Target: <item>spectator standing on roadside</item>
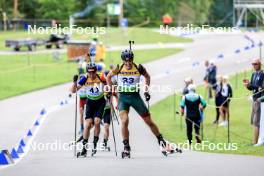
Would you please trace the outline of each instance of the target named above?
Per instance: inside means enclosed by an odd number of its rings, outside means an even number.
[[[223,126],[227,126],[229,122],[229,108],[230,98],[231,98],[233,93],[232,92],[232,88],[230,84],[228,82],[228,78],[227,76],[223,76],[223,78],[221,90],[221,95],[220,104],[220,109],[222,120],[222,122],[218,125]]]
[[[222,96],[221,91],[222,91],[223,79],[221,75],[217,78],[218,81],[215,92],[215,98],[216,114],[216,118],[214,122],[212,123],[214,124],[218,124],[220,115],[220,109]]]
[[[209,98],[213,98],[212,91],[213,90],[215,90],[217,81],[216,77],[217,73],[217,68],[213,60],[209,61],[211,62],[206,61],[205,63],[206,69],[206,73],[204,79],[205,83],[206,81],[206,85],[208,88],[208,96]]]
[[[256,100],[261,97],[261,93],[259,90],[262,88],[264,77],[263,71],[261,69],[261,63],[260,59],[255,59],[252,61],[252,65],[254,69],[254,72],[252,73],[251,80],[245,79],[243,80],[244,84],[244,85],[247,89],[252,91],[253,93],[252,113],[251,114],[251,123],[253,126],[253,138],[252,142],[253,144],[257,144],[259,135],[260,119],[261,108],[260,107],[260,102]]]

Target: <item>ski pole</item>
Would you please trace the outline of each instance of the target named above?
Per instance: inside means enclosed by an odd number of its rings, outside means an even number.
[[[75,95],[76,96],[75,99],[75,121],[74,136],[74,141],[76,141],[77,135],[77,99],[78,101],[77,89]],[[76,145],[74,145],[74,156],[78,156],[76,154]]]
[[[119,126],[119,121],[115,111],[113,108],[114,107],[110,107],[113,109],[111,114],[113,115],[113,116],[116,120]]]
[[[200,130],[201,128],[201,138],[203,141],[204,135],[204,127],[203,129],[204,125],[203,127],[204,122],[203,124],[204,120],[204,113],[201,109],[200,111],[201,121],[200,127],[201,125]]]
[[[114,109],[113,112],[113,113],[118,125],[120,124],[118,118],[118,117],[116,113]]]
[[[183,129],[182,124],[182,118],[180,118],[180,129],[182,130]],[[181,113],[178,111],[177,110],[175,114],[179,115]]]
[[[203,126],[203,122],[202,120],[201,127],[201,138],[203,141],[204,138],[204,134],[203,136],[204,132],[203,134],[204,129]]]
[[[115,153],[117,157],[117,155],[116,143],[114,129],[114,125],[112,115],[112,109],[113,111],[112,107],[110,107],[111,115],[110,113],[110,118],[112,126],[112,132],[114,141]],[[108,100],[109,102],[109,104],[111,104],[110,100]]]
[[[230,143],[230,119],[228,117],[228,126],[227,130],[228,134],[228,143]]]
[[[110,104],[109,102],[110,106],[110,107],[112,110],[111,114],[113,114],[119,126],[119,122],[118,117],[114,109],[114,107],[112,103],[112,96],[110,99]]]
[[[177,119],[176,118],[176,113],[175,114],[174,112],[176,112],[176,96],[175,89],[174,91],[173,98],[173,120]]]

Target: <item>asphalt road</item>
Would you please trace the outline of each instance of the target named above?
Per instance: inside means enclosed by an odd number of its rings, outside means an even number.
[[[115,157],[113,144],[113,140],[110,139],[111,152],[100,152],[93,158],[89,157],[80,159],[73,158],[73,151],[58,150],[60,151],[48,151],[30,150],[21,161],[14,165],[0,170],[0,175],[8,176],[13,175],[25,175],[29,176],[38,175],[42,176],[51,175],[118,175],[144,175],[148,176],[165,175],[252,175],[263,175],[263,168],[264,157],[217,154],[187,151],[182,154],[171,155],[166,158],[161,154],[155,138],[146,127],[141,119],[132,111],[130,117],[131,144],[132,150],[132,158],[123,160],[119,157],[122,150],[122,145],[119,133],[119,127],[115,122],[115,130],[117,137],[118,157]],[[250,44],[242,34],[234,35],[213,35],[210,34],[193,36],[195,40],[193,43],[188,45],[184,51],[176,55],[152,62],[145,65],[152,76],[152,85],[156,85],[169,86],[173,89],[178,89],[182,87],[185,76],[192,76],[197,84],[201,83],[204,72],[203,63],[205,59],[214,59],[219,69],[219,74],[230,74],[250,68],[250,60],[258,55],[259,50],[256,48],[244,51],[244,47]],[[7,147],[14,146],[19,139],[19,135],[26,133],[27,125],[33,123],[34,115],[38,114],[40,108],[44,106],[48,106],[57,104],[61,98],[66,98],[68,85],[61,86],[52,88],[17,97],[0,102],[0,110],[1,114],[0,123],[0,134],[1,147]],[[74,109],[74,105],[70,104],[56,110],[47,116],[36,136],[33,142],[38,142],[42,143],[53,142],[68,143],[73,139]],[[170,91],[160,93],[152,91],[151,105],[173,93]],[[257,42],[261,37],[263,40],[263,34],[250,34]],[[240,55],[233,52],[238,48],[242,49]],[[223,52],[224,57],[220,59],[215,58]],[[12,105],[17,107],[15,112],[10,110]],[[164,118],[166,118],[166,112],[164,112]]]

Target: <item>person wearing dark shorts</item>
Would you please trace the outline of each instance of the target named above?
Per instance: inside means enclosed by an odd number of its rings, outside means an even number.
[[[129,120],[128,115],[130,107],[134,108],[151,130],[153,134],[157,137],[159,144],[165,149],[166,143],[161,134],[157,126],[153,121],[150,114],[148,109],[140,96],[139,92],[139,88],[140,78],[141,75],[145,77],[145,86],[144,95],[147,102],[150,100],[150,95],[148,91],[148,88],[150,84],[150,76],[144,67],[140,64],[138,65],[133,62],[134,55],[131,50],[126,50],[121,52],[121,57],[123,64],[110,72],[107,76],[107,81],[108,85],[113,91],[113,83],[111,79],[112,77],[116,76],[117,78],[118,103],[119,114],[121,121],[121,130],[123,139],[124,149],[121,155],[130,156],[130,151],[131,149],[129,143],[129,132],[128,128]]]
[[[119,111],[124,111],[129,112],[131,106],[132,107],[133,107],[138,114],[143,118],[148,116],[150,115],[148,110],[145,104],[140,96],[140,94],[138,92],[134,93],[126,93],[122,92],[124,93],[119,93],[119,97],[118,106]]]
[[[261,107],[260,109],[261,103],[256,100],[261,97],[261,94],[260,90],[263,89],[264,74],[261,68],[261,60],[259,59],[253,59],[252,63],[251,63],[254,69],[254,72],[253,72],[250,80],[246,79],[243,80],[244,85],[248,90],[252,91],[253,95],[252,111],[251,116],[251,123],[253,126],[254,127],[252,144],[257,144],[259,135],[260,120],[261,112]]]
[[[88,99],[86,106],[86,114],[85,118],[86,120],[88,119],[92,119],[90,120],[95,121],[95,118],[100,118],[98,119],[102,120],[105,106],[106,105],[106,101],[105,101],[104,97],[102,97],[100,98],[95,100],[91,99]]]
[[[100,76],[97,73],[97,68],[95,64],[90,62],[87,66],[87,74],[86,76],[81,78],[78,83],[76,81],[73,86],[73,87],[79,89],[83,86],[86,90],[87,98],[86,110],[85,123],[85,128],[83,132],[83,150],[76,155],[82,156],[86,156],[87,150],[87,145],[90,134],[90,130],[94,125],[94,138],[93,142],[94,146],[93,152],[96,152],[97,144],[99,140],[100,128],[101,119],[102,119],[106,102],[104,96],[104,90],[105,80],[102,80]]]

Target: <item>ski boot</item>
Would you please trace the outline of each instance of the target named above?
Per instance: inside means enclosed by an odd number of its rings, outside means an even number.
[[[109,140],[105,139],[104,138],[103,145],[105,152],[106,150],[110,152],[110,147],[107,146],[107,141]]]
[[[99,138],[98,136],[94,136],[94,142],[93,140],[94,145],[94,149],[92,149],[92,153],[91,156],[94,156],[97,152],[97,145]]]
[[[87,151],[84,147],[82,150],[82,151],[77,153],[77,158],[83,157],[83,158],[87,156]]]
[[[130,153],[131,149],[129,143],[129,141],[128,140],[124,140],[123,142],[124,146],[124,151],[121,153],[122,159],[126,158],[130,158],[131,157]]]
[[[97,150],[96,149],[92,149],[91,157],[92,156],[94,156],[97,152]]]
[[[164,156],[167,157],[168,153],[166,149],[167,143],[164,139],[162,135],[161,134],[157,136],[159,146],[163,147],[162,148],[162,151],[161,151]]]
[[[121,153],[122,159],[126,158],[130,158],[131,157],[130,152],[130,147],[128,146],[129,147],[125,146],[124,149],[125,150]]]
[[[87,147],[88,139],[83,139],[83,147],[82,151],[77,153],[77,158],[82,157],[86,157],[87,155]]]

